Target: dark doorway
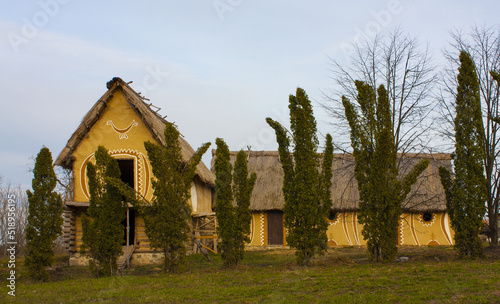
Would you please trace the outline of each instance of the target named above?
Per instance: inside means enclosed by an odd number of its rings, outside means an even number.
[[[267,233],[268,245],[283,245],[283,211],[267,211]]]
[[[132,159],[117,159],[118,163],[121,173],[121,180],[132,188],[135,189],[134,180],[135,180],[134,175],[134,160]]]
[[[129,214],[129,222],[128,220],[129,226],[129,240],[128,245],[132,245],[134,244],[135,230],[135,210],[131,209],[128,210]],[[124,229],[124,241],[123,243],[125,247],[127,244],[127,217],[125,217],[121,224],[123,225]]]

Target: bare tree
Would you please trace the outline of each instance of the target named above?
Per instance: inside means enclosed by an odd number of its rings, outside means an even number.
[[[490,240],[490,246],[494,247],[498,246],[498,224],[500,181],[500,125],[495,122],[493,118],[500,116],[499,89],[498,85],[492,76],[491,71],[500,71],[500,28],[474,25],[467,34],[459,30],[451,33],[452,39],[449,48],[444,50],[444,55],[448,62],[448,66],[444,71],[440,80],[442,89],[438,98],[440,115],[439,131],[442,136],[452,140],[454,135],[454,101],[456,96],[458,65],[459,67],[459,53],[463,50],[469,53],[474,61],[479,82],[485,134],[485,148],[486,156],[484,160],[485,172],[487,183],[487,198],[488,236]]]
[[[22,254],[26,244],[25,233],[25,228],[27,223],[28,209],[28,204],[26,192],[22,189],[20,185],[12,185],[10,182],[5,185],[1,176],[0,178],[0,257],[5,256],[9,241],[16,243],[16,255]],[[13,237],[12,239],[8,239],[9,235]],[[10,232],[8,231],[14,231],[14,233]]]
[[[27,224],[28,208],[28,202],[26,192],[20,185],[14,185],[9,182],[5,183],[4,178],[0,175],[0,257],[4,257],[6,253],[8,239],[9,223],[9,198],[15,202],[15,211],[13,212],[14,216],[12,217],[15,224],[14,234],[16,245],[16,255],[22,255],[26,244],[25,233],[25,229]],[[59,183],[60,183],[58,191],[65,199],[71,199],[73,191],[71,170],[59,170]],[[66,251],[62,237],[59,237],[55,242],[54,247],[55,253],[65,253]]]
[[[63,202],[72,201],[74,198],[74,179],[73,170],[59,166],[53,167],[57,177],[57,185],[55,191],[61,195]],[[69,246],[69,240],[65,239],[68,237],[63,231],[63,234],[57,237],[54,243],[54,252],[57,254],[68,254]],[[67,210],[68,207],[64,206],[62,210]]]
[[[431,91],[437,77],[434,72],[435,68],[432,63],[431,57],[427,46],[422,46],[416,39],[397,28],[391,32],[385,34],[379,34],[372,40],[364,40],[353,45],[350,61],[346,66],[331,58],[331,70],[335,87],[329,95],[325,94],[326,100],[320,104],[334,120],[330,123],[337,128],[343,136],[348,134],[349,130],[345,117],[344,109],[340,96],[344,95],[352,100],[357,100],[357,92],[355,86],[355,81],[360,80],[375,88],[384,85],[387,89],[391,105],[393,127],[395,144],[398,152],[402,154],[413,151],[419,151],[427,147],[429,139],[425,137],[430,127],[431,121],[429,115],[432,111]],[[335,142],[336,147],[341,150],[346,151],[350,143],[348,139],[341,142]]]
[[[58,183],[56,187],[56,191],[60,194],[64,202],[74,200],[74,180],[73,171],[70,169],[64,168],[60,166],[56,166],[54,169],[56,173],[57,177],[57,181]]]

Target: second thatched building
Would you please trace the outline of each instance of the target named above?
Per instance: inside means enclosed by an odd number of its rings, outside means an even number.
[[[421,174],[408,197],[403,204],[404,212],[400,220],[398,241],[398,245],[453,245],[453,231],[450,226],[449,217],[447,213],[444,190],[440,182],[438,169],[441,165],[451,169],[451,159],[449,154],[407,154],[398,158],[400,175],[408,173],[417,162],[423,159],[429,159],[430,163],[427,169]],[[279,246],[286,245],[286,230],[284,226],[284,219],[283,208],[285,203],[282,188],[284,174],[277,151],[248,151],[247,155],[249,172],[255,172],[257,176],[256,184],[251,198],[252,220],[251,225],[250,246]],[[366,245],[361,233],[362,227],[357,218],[359,211],[359,196],[357,182],[354,176],[354,158],[346,154],[334,154],[332,186],[331,190],[333,205],[328,217],[329,227],[327,231],[328,245],[332,246],[339,245]],[[235,161],[237,152],[231,152],[231,163]]]

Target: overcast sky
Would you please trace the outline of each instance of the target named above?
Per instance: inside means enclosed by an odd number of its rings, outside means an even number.
[[[232,151],[251,145],[253,150],[277,150],[272,130],[264,121],[268,115],[283,122],[287,120],[288,95],[294,93],[298,86],[304,88],[314,103],[323,101],[323,93],[331,88],[330,57],[342,62],[347,58],[345,45],[354,42],[361,34],[371,38],[377,31],[389,30],[398,26],[424,43],[428,42],[436,63],[442,61],[441,51],[450,39],[449,30],[460,29],[468,30],[473,24],[499,26],[500,1],[411,1],[407,0],[373,1],[331,1],[193,0],[171,1],[88,1],[66,0],[15,1],[0,0],[0,93],[1,99],[0,122],[0,175],[7,181],[30,188],[32,176],[29,170],[33,163],[32,159],[44,145],[51,150],[55,159],[87,112],[106,90],[106,82],[117,76],[128,82],[161,109],[160,113],[178,125],[180,131],[195,149],[203,142],[214,142],[216,137],[224,138]],[[327,123],[327,116],[315,105],[319,132],[336,134]],[[208,166],[212,154],[203,157]]]

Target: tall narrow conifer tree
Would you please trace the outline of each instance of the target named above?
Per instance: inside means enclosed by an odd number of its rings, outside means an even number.
[[[82,217],[83,243],[81,250],[82,254],[87,254],[90,258],[90,270],[96,276],[116,275],[117,271],[117,260],[122,251],[122,246],[124,242],[124,227],[122,223],[126,216],[126,206],[123,200],[123,194],[117,186],[108,182],[108,178],[120,179],[120,170],[117,160],[112,157],[104,146],[99,146],[95,153],[95,164],[89,162],[87,166],[88,187],[90,196],[89,201],[88,216],[84,214]]]
[[[283,191],[285,199],[284,212],[284,218],[287,235],[286,239],[289,246],[296,248],[297,264],[306,265],[316,253],[322,253],[326,246],[327,239],[326,232],[328,227],[327,218],[332,204],[330,192],[332,174],[333,148],[331,135],[327,134],[325,150],[321,161],[317,153],[318,144],[316,123],[313,113],[312,105],[303,89],[297,88],[296,95],[289,95],[290,122],[293,144],[284,126],[268,117],[266,121],[275,131],[279,148],[280,159],[284,173]],[[293,147],[293,154],[289,151]]]
[[[462,51],[459,56],[460,64],[458,77],[458,83],[455,107],[456,107],[455,128],[455,152],[453,156],[455,173],[453,181],[449,171],[442,166],[439,170],[443,186],[446,192],[447,206],[452,226],[455,232],[455,247],[462,258],[476,258],[483,255],[482,242],[478,236],[485,210],[486,194],[486,179],[484,173],[484,161],[485,156],[484,131],[479,91],[479,84],[473,60],[467,52]]]
[[[367,243],[369,258],[373,261],[394,261],[397,253],[397,241],[399,221],[402,211],[402,203],[411,189],[411,185],[415,183],[418,177],[428,166],[429,160],[421,160],[402,180],[398,180],[397,157],[389,98],[384,86],[380,86],[377,91],[369,85],[361,81],[356,81],[355,84],[358,92],[357,101],[358,105],[353,104],[346,97],[342,97],[346,117],[351,130],[351,143],[355,160],[355,177],[358,183],[360,197],[358,221],[363,225],[362,234]]]
[[[166,272],[175,272],[184,261],[186,253],[186,244],[189,239],[191,214],[192,210],[188,203],[190,196],[190,190],[197,167],[203,155],[209,147],[211,143],[206,143],[200,147],[188,162],[183,162],[179,140],[179,132],[173,123],[167,122],[164,133],[166,145],[162,147],[149,141],[144,143],[151,164],[154,177],[151,181],[154,192],[154,199],[147,205],[142,205],[139,209],[145,221],[145,231],[151,243],[151,247],[161,249],[164,254],[164,262],[163,267]]]
[[[256,174],[252,173],[249,178],[245,151],[240,151],[237,155],[234,167],[234,175],[230,160],[230,155],[228,146],[221,138],[217,138],[216,141],[217,148],[215,157],[216,191],[216,203],[215,210],[218,222],[217,232],[222,241],[219,246],[221,250],[221,256],[224,262],[225,266],[232,266],[236,265],[243,259],[245,242],[249,241],[250,226],[251,222],[250,198],[256,179]]]
[[[251,242],[249,236],[250,236],[251,218],[252,216],[250,206],[250,201],[257,177],[256,173],[252,173],[248,177],[247,154],[241,149],[237,154],[234,166],[233,181],[233,188],[234,200],[236,204],[236,208],[235,212],[237,221],[237,228],[236,241],[238,257],[238,262],[243,259],[245,243]]]
[[[27,191],[29,207],[29,212],[27,220],[26,234],[25,265],[28,272],[29,276],[37,280],[48,280],[48,274],[44,267],[51,266],[54,254],[53,248],[53,244],[57,237],[61,234],[63,221],[62,216],[63,201],[60,195],[54,191],[57,182],[57,178],[52,165],[52,159],[51,152],[45,147],[40,150],[36,158],[33,171],[34,177],[32,181],[33,192]]]

